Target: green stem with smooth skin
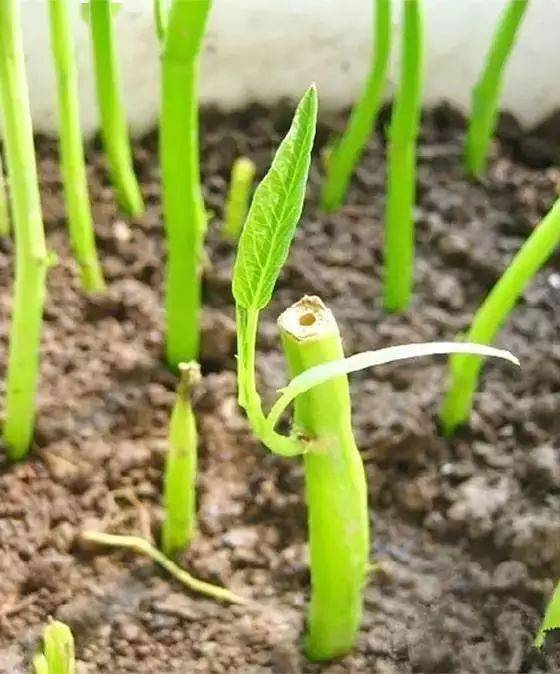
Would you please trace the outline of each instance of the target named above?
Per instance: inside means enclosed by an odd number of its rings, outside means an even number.
[[[201,286],[201,260],[206,221],[201,185],[199,159],[197,79],[198,57],[211,4],[211,0],[174,0],[169,12],[162,57],[162,87],[160,144],[164,217],[167,242],[166,299],[166,353],[168,364],[175,369],[182,362],[195,361],[199,354]]]
[[[143,213],[144,206],[138,182],[134,172],[131,149],[126,119],[122,102],[111,7],[111,0],[90,0],[90,21],[96,86],[102,138],[108,161],[110,175],[120,207],[131,216]]]
[[[57,621],[51,621],[49,625],[45,628],[43,637],[44,645],[44,653],[48,668],[48,674],[75,674],[76,668],[73,636],[69,627],[64,623]]]
[[[354,440],[351,418],[351,404],[347,377],[342,375],[317,386],[295,399],[295,431],[306,442],[307,450],[304,455],[311,565],[311,594],[305,650],[311,660],[319,661],[341,656],[350,651],[356,641],[362,617],[363,593],[369,559],[369,530],[366,480],[362,461]],[[318,298],[304,298],[286,311],[279,319],[283,348],[292,377],[320,363],[344,358],[343,348],[335,319]]]
[[[224,237],[236,241],[239,237],[247,216],[251,190],[255,174],[256,167],[253,161],[246,157],[240,157],[234,161],[231,173],[230,186],[225,208],[225,214],[223,232]]]
[[[68,212],[68,222],[72,244],[81,272],[81,283],[87,292],[102,292],[106,288],[96,249],[94,230],[89,198],[80,123],[77,72],[72,35],[69,0],[49,0],[51,36],[51,45],[56,72],[60,127],[60,145],[61,167]]]
[[[330,151],[326,167],[326,177],[321,200],[323,209],[327,212],[335,212],[343,205],[350,180],[371,135],[382,101],[389,66],[391,42],[391,0],[375,0],[375,15],[373,31],[374,39],[370,69],[363,93],[353,110],[345,132]]]
[[[10,221],[9,206],[6,185],[4,175],[2,159],[0,154],[0,236],[9,236],[10,232]]]
[[[49,674],[48,664],[46,658],[42,653],[39,653],[33,656],[33,664],[34,674]]]
[[[180,380],[169,426],[169,447],[166,459],[164,478],[164,492],[163,496],[165,515],[162,527],[162,550],[169,557],[184,550],[192,539],[196,528],[196,486],[197,464],[197,446],[198,440],[195,417],[191,404],[191,395],[193,387],[200,381],[200,366],[195,362],[179,365]]]
[[[274,425],[268,423],[262,408],[262,403],[256,387],[256,342],[259,314],[258,310],[246,309],[236,304],[237,351],[238,403],[245,411],[253,432],[272,452],[285,457],[292,457],[304,453],[304,448],[297,438],[281,435],[274,430]]]
[[[38,376],[39,352],[48,260],[42,218],[24,59],[20,17],[18,0],[1,0],[0,5],[0,107],[2,115],[7,166],[10,183],[16,247],[14,297],[6,385],[6,407],[3,434],[9,458],[16,461],[27,453],[32,439],[36,408],[35,400]]]
[[[146,540],[138,536],[106,534],[94,531],[85,531],[82,535],[83,540],[111,547],[129,549],[146,556],[169,572],[174,578],[193,591],[225,602],[239,604],[248,604],[247,600],[226,589],[195,578],[164,555]]]
[[[467,133],[465,151],[465,166],[468,173],[473,176],[479,177],[485,172],[489,145],[494,132],[498,116],[498,107],[503,81],[505,67],[515,43],[519,28],[528,5],[528,0],[509,0],[508,4],[504,9],[493,37],[483,70],[477,83],[473,88],[471,96],[471,115]]]
[[[560,200],[557,200],[549,212],[522,246],[480,307],[476,313],[469,331],[465,336],[466,341],[484,344],[491,344],[502,325],[508,317],[529,282],[551,255],[560,242]],[[450,372],[451,382],[441,410],[440,419],[443,432],[447,435],[451,435],[457,426],[468,421],[481,367],[485,359],[480,357],[457,354],[450,358]]]
[[[413,286],[415,237],[414,228],[414,211],[416,188],[416,145],[420,121],[421,107],[424,43],[422,10],[420,0],[403,0],[404,10],[404,20],[401,47],[402,51],[401,80],[394,102],[389,134],[388,163],[388,187],[385,234],[385,277],[384,298],[385,308],[389,311],[403,311],[408,307]]]

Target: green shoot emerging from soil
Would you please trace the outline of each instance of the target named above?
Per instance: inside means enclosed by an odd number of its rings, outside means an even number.
[[[224,602],[239,604],[249,603],[243,598],[226,589],[195,578],[168,558],[147,540],[138,536],[109,534],[93,531],[85,531],[82,535],[84,541],[115,548],[122,548],[132,550],[149,558],[166,570],[178,581],[194,592],[199,593]]]
[[[330,151],[326,165],[326,177],[322,195],[322,208],[328,212],[333,212],[339,209],[344,201],[351,177],[372,132],[381,104],[389,65],[391,41],[391,0],[375,0],[372,60],[365,87],[361,97],[353,109],[348,125],[343,135]]]
[[[129,215],[137,215],[143,212],[144,206],[138,183],[133,169],[132,156],[125,114],[122,102],[112,12],[112,0],[89,0],[89,13],[98,104],[103,142],[108,161],[110,175],[120,207]]]
[[[389,133],[388,164],[388,186],[385,233],[385,269],[384,302],[388,311],[403,311],[408,307],[413,286],[415,237],[414,226],[414,211],[416,188],[416,143],[420,125],[424,44],[424,35],[421,0],[403,0],[404,20],[401,47],[401,73],[398,91],[395,96]]]
[[[525,288],[560,243],[560,200],[557,200],[550,211],[536,228],[514,257],[511,263],[497,282],[474,316],[472,324],[466,336],[467,341],[489,344],[493,341],[501,326],[508,317]],[[448,392],[444,400],[440,418],[443,431],[446,435],[452,434],[458,425],[468,422],[479,375],[483,362],[481,358],[460,355],[450,359],[450,374],[451,380]]]
[[[38,374],[40,340],[48,259],[43,228],[26,77],[18,0],[1,0],[0,5],[0,108],[3,125],[5,148],[10,186],[16,246],[14,298],[6,386],[6,407],[3,434],[9,457],[13,460],[21,459],[27,452],[32,439],[36,407],[35,399]]]
[[[245,410],[254,432],[272,452],[285,456],[304,455],[311,558],[312,589],[305,649],[310,660],[325,660],[346,654],[355,643],[361,621],[364,585],[369,564],[369,527],[367,507],[367,490],[363,466],[352,434],[350,398],[346,374],[363,368],[422,355],[462,351],[503,357],[515,361],[509,354],[478,345],[438,343],[397,347],[359,354],[345,359],[337,325],[331,313],[317,297],[305,297],[282,314],[279,323],[285,356],[294,379],[281,393],[268,415],[264,413],[256,386],[255,357],[259,312],[269,304],[275,284],[286,258],[302,209],[317,116],[317,97],[312,87],[299,104],[291,128],[278,150],[268,173],[257,188],[239,243],[233,281],[237,318],[239,403]],[[294,428],[289,436],[278,434],[275,428],[284,411],[295,400]]]
[[[9,205],[6,184],[4,174],[2,158],[0,154],[0,236],[8,236],[10,232],[10,220]]]
[[[69,0],[49,0],[49,4],[51,32],[51,44],[56,72],[60,126],[60,146],[61,166],[68,213],[68,222],[72,244],[81,272],[81,279],[84,289],[89,292],[99,292],[104,290],[105,286],[97,254],[88,190],[79,114],[77,71],[74,52]]]
[[[534,643],[535,647],[539,649],[544,645],[548,632],[560,629],[560,582],[556,587],[552,597],[546,609],[542,623]]]
[[[207,221],[203,200],[200,175],[198,128],[198,60],[212,0],[173,0],[166,21],[165,34],[162,43],[162,78],[160,144],[164,216],[167,240],[166,300],[166,352],[168,364],[175,369],[182,362],[194,360],[198,357],[200,332],[201,272],[202,251]]]
[[[465,153],[465,165],[469,174],[479,178],[484,172],[486,168],[488,150],[498,117],[498,107],[505,67],[516,40],[517,34],[528,4],[528,0],[510,0],[504,9],[495,33],[480,77],[471,94],[471,116],[467,133]]]
[[[234,162],[231,173],[230,186],[225,208],[225,212],[223,232],[224,237],[236,241],[239,237],[246,218],[249,204],[251,191],[255,174],[255,165],[248,157],[240,157]]]
[[[76,668],[74,649],[74,640],[70,628],[64,623],[57,621],[51,621],[45,629],[43,635],[43,653],[35,655],[33,662],[35,674],[75,674]]]
[[[179,364],[180,380],[170,422],[168,441],[169,445],[164,474],[164,503],[165,513],[162,529],[162,549],[168,557],[185,549],[195,533],[196,523],[197,436],[196,421],[191,405],[191,392],[200,380],[200,368],[197,363]]]

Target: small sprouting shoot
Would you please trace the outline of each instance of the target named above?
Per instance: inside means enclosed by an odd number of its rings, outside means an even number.
[[[352,432],[350,398],[347,374],[368,367],[422,355],[462,352],[496,356],[517,362],[510,354],[484,345],[439,343],[393,347],[345,358],[337,325],[332,314],[317,297],[305,297],[282,314],[279,323],[283,350],[293,379],[282,391],[268,414],[264,412],[256,386],[256,343],[259,314],[270,302],[276,282],[287,257],[303,205],[317,115],[317,95],[312,86],[298,105],[290,130],[278,149],[270,169],[256,190],[240,239],[232,284],[237,318],[239,404],[244,408],[254,433],[271,451],[283,456],[304,456],[310,542],[311,594],[305,650],[310,660],[321,661],[347,654],[356,641],[361,621],[364,586],[369,565],[369,518],[367,508],[367,488],[363,466]],[[293,431],[286,436],[276,431],[277,422],[293,401],[295,406]]]
[[[248,209],[256,168],[254,162],[247,157],[239,157],[235,161],[232,167],[229,190],[225,207],[223,234],[225,238],[235,241],[239,238],[244,223],[247,216]]]
[[[527,239],[474,315],[473,321],[465,339],[469,341],[486,344],[492,343],[501,327],[512,311],[527,285],[552,254],[560,243],[560,198]],[[450,359],[450,382],[440,415],[440,424],[445,435],[451,435],[458,426],[468,422],[481,368],[483,364],[483,358],[457,354]]]
[[[75,674],[76,666],[74,648],[74,641],[72,633],[69,627],[65,624],[59,621],[51,620],[44,630],[43,637],[43,652],[35,655],[33,659],[33,663],[35,674]]]
[[[191,540],[196,530],[196,487],[197,465],[197,447],[198,441],[195,416],[192,407],[191,400],[192,392],[201,379],[200,368],[197,362],[179,364],[180,379],[177,389],[176,398],[170,420],[168,442],[168,451],[165,464],[163,501],[164,505],[164,519],[162,527],[162,550],[170,558],[185,549]]]
[[[529,0],[509,0],[502,13],[491,43],[483,69],[471,95],[471,115],[468,127],[465,150],[465,168],[472,177],[481,177],[485,172],[489,147],[497,121],[499,101],[506,65],[515,44],[522,21],[528,6]]]
[[[343,204],[352,175],[370,137],[380,109],[389,66],[391,45],[391,0],[374,0],[373,48],[370,69],[362,95],[354,107],[346,129],[343,135],[325,155],[325,181],[321,197],[322,208],[327,212],[337,211]]]
[[[544,617],[534,642],[534,646],[538,649],[541,649],[545,643],[548,633],[556,630],[560,630],[560,583],[558,583],[546,609]]]

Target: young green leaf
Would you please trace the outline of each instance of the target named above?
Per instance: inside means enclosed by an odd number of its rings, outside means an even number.
[[[292,379],[288,386],[281,390],[281,395],[274,405],[267,419],[267,428],[274,428],[281,414],[296,397],[308,391],[312,388],[335,377],[349,374],[364,369],[394,362],[423,356],[456,353],[463,353],[501,358],[519,366],[519,362],[517,358],[507,351],[480,344],[448,342],[433,342],[429,343],[401,345],[359,353],[341,360],[332,361],[310,368]]]
[[[298,105],[290,130],[279,147],[268,173],[257,188],[240,238],[233,279],[233,294],[238,305],[246,309],[258,310],[265,307],[269,302],[280,271],[286,260],[295,229],[302,212],[311,154],[315,133],[318,106],[316,87],[311,86]]]
[[[45,657],[42,653],[37,653],[33,658],[33,664],[34,674],[49,674],[48,663]]]
[[[543,645],[545,641],[547,633],[552,630],[560,629],[560,584],[559,582],[548,605],[540,628],[535,640],[534,644],[536,648],[540,649]]]
[[[48,666],[48,670],[49,674],[75,674],[75,665],[74,640],[70,628],[65,624],[59,621],[51,621],[44,631],[43,639],[44,643],[44,653]]]

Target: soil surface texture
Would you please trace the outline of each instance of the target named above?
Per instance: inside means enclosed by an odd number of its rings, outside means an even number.
[[[36,437],[30,460],[13,466],[0,460],[0,673],[25,673],[48,615],[67,621],[75,633],[79,674],[239,673],[244,674],[464,672],[552,672],[560,665],[554,643],[538,654],[531,647],[545,604],[560,573],[560,257],[555,256],[531,285],[497,341],[521,358],[521,370],[496,361],[485,366],[470,425],[449,441],[438,434],[437,413],[448,378],[445,358],[430,358],[351,375],[355,430],[369,480],[373,570],[367,586],[363,627],[355,651],[341,661],[318,665],[307,662],[300,650],[309,586],[306,546],[306,513],[301,462],[271,456],[252,436],[236,403],[235,338],[230,280],[235,247],[219,237],[230,164],[242,153],[255,159],[261,177],[290,120],[293,107],[281,104],[274,111],[255,107],[234,115],[203,114],[202,151],[206,203],[214,214],[209,234],[204,285],[203,382],[195,394],[200,436],[199,535],[180,562],[197,577],[224,585],[257,603],[250,608],[224,605],[190,593],[149,561],[134,554],[84,545],[79,535],[85,528],[160,537],[161,487],[167,423],[177,381],[162,362],[164,252],[156,136],[147,136],[135,146],[135,159],[147,205],[146,215],[130,221],[117,210],[98,146],[88,147],[89,174],[100,250],[109,288],[105,296],[88,298],[81,292],[69,250],[55,142],[38,138],[39,169],[49,246],[60,258],[49,274]],[[478,184],[466,180],[461,165],[464,119],[444,106],[425,115],[419,147],[416,288],[412,306],[404,315],[386,315],[380,306],[385,188],[385,145],[378,129],[354,178],[346,206],[337,215],[323,215],[318,208],[322,147],[343,124],[343,116],[321,122],[306,207],[287,266],[260,329],[258,363],[260,387],[267,405],[287,379],[275,321],[282,310],[305,294],[319,294],[337,316],[348,354],[395,344],[453,338],[467,327],[475,310],[515,252],[553,202],[560,177],[551,148],[557,124],[524,135],[511,118],[503,117],[486,179]],[[0,362],[5,368],[13,251],[11,241],[0,241]]]

